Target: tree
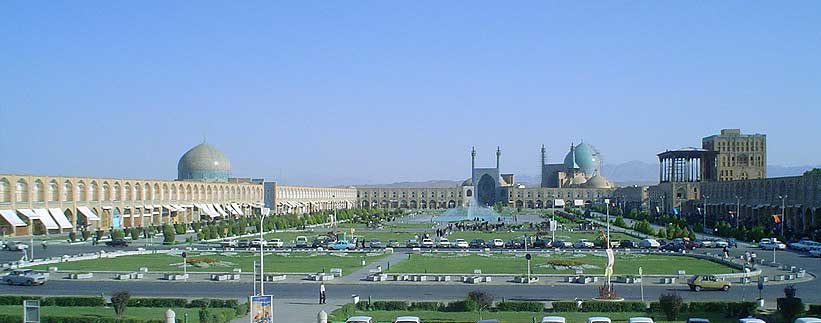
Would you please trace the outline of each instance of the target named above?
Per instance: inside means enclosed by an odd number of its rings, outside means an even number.
[[[479,315],[479,319],[481,320],[482,312],[490,308],[493,304],[494,299],[493,295],[485,291],[477,290],[469,293],[465,303],[471,302],[475,304],[475,308]]]
[[[622,227],[627,227],[627,225],[625,222],[623,217],[622,216],[618,216],[613,223],[615,226]]]
[[[203,303],[198,314],[200,323],[209,323],[211,318],[207,307],[207,303]]]
[[[163,227],[163,231],[164,243],[173,243],[175,240],[175,228],[170,225],[166,225]]]
[[[681,297],[675,293],[669,293],[660,295],[659,300],[659,304],[665,316],[668,321],[672,321],[676,319],[683,306],[683,301]]]
[[[115,314],[117,315],[118,319],[122,319],[124,313],[127,305],[130,299],[131,295],[129,291],[117,291],[112,294],[111,298],[111,302],[114,306]]]

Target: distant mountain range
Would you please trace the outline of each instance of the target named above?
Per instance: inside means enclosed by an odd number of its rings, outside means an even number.
[[[658,164],[649,163],[638,161],[630,161],[624,163],[602,165],[602,174],[609,180],[615,182],[618,186],[641,185],[652,185],[658,183]],[[445,187],[453,187],[461,184],[462,181],[446,180],[429,180],[427,181],[409,181],[386,184],[352,185],[352,186],[365,188],[372,187],[436,188]],[[809,170],[816,168],[821,168],[821,165],[817,166],[791,166],[769,165],[767,169],[768,177],[798,176]],[[531,187],[538,186],[541,178],[537,175],[517,174],[515,178],[517,183]]]

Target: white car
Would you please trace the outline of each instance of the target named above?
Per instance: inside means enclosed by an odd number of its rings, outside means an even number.
[[[786,245],[783,243],[774,238],[770,239],[771,238],[762,238],[759,242],[759,246],[761,249],[768,250],[772,250],[775,248],[779,249],[777,250],[782,250],[786,249]]]
[[[268,241],[268,245],[274,248],[282,248],[284,245],[283,241],[280,239],[276,238]]]
[[[814,257],[821,257],[821,247],[815,247],[809,250],[809,254]]]
[[[462,239],[456,239],[455,242],[455,246],[458,248],[469,248],[469,244],[466,240]]]
[[[349,318],[344,322],[349,323],[373,323],[373,321],[372,317],[364,316],[354,316]]]
[[[432,240],[428,238],[424,238],[421,243],[421,247],[426,248],[433,248],[434,246],[433,240]]]
[[[756,318],[750,317],[746,318],[742,318],[738,320],[738,323],[766,323],[764,320]]]
[[[232,239],[228,240],[225,240],[219,243],[224,248],[228,248],[237,247],[238,245],[238,244],[237,240]]]
[[[721,239],[715,239],[717,240],[713,240],[714,246],[716,248],[720,248],[729,247],[729,242],[725,240]]]
[[[542,318],[541,323],[565,323],[567,322],[565,317],[559,316],[546,316]]]
[[[587,323],[612,323],[611,319],[607,317],[590,317],[587,319]]]
[[[821,323],[821,319],[813,317],[800,317],[802,318],[797,318],[792,322],[795,323]]]
[[[446,238],[440,238],[438,242],[438,246],[441,248],[450,248],[451,246],[451,245],[450,241]]]
[[[394,323],[421,323],[421,321],[419,317],[411,316],[401,316],[396,318],[395,317]]]
[[[795,242],[790,243],[789,246],[792,249],[800,251],[808,251],[815,247],[821,246],[821,243],[816,242],[808,239],[802,239],[802,240]]]
[[[655,323],[653,319],[649,317],[632,317],[628,319],[627,323]]]
[[[574,248],[579,249],[587,249],[594,248],[594,243],[585,239],[578,239],[573,245]]]
[[[258,239],[253,239],[250,243],[251,246],[254,247],[264,246],[267,245],[267,242],[268,241],[257,238]]]
[[[503,248],[504,246],[504,241],[501,239],[493,239],[491,242],[490,246],[491,246],[494,248]]]
[[[639,246],[640,248],[649,249],[656,249],[660,247],[660,243],[657,240],[653,239],[644,239],[639,242]]]
[[[13,251],[20,251],[28,249],[29,245],[19,242],[9,242],[5,244],[4,243],[3,248],[4,250]]]

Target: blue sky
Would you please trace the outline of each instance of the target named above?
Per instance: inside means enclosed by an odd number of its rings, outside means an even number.
[[[235,175],[277,178],[288,183],[317,185],[465,178],[469,176],[469,148],[477,145],[479,166],[492,166],[496,145],[502,145],[504,171],[536,175],[539,145],[546,144],[551,162],[562,158],[571,143],[583,140],[597,146],[608,164],[636,160],[655,162],[655,154],[669,148],[698,145],[702,137],[729,127],[768,134],[770,163],[784,165],[820,164],[821,150],[815,149],[821,134],[821,1],[726,1],[709,3],[685,1],[525,1],[510,3],[487,1],[214,1],[65,2],[2,1],[0,11],[0,172],[125,177],[174,178],[179,156],[204,138],[230,155]]]

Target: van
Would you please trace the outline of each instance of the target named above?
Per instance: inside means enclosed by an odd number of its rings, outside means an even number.
[[[737,321],[740,323],[766,323],[764,320],[756,318],[750,317],[746,318],[742,318]]]
[[[627,322],[630,323],[654,323],[654,321],[652,318],[648,317],[630,317]]]
[[[411,316],[401,316],[394,319],[393,323],[421,323],[421,321],[419,317]]]
[[[587,323],[612,323],[611,319],[607,317],[590,317],[587,319]]]
[[[542,318],[541,323],[566,323],[566,319],[565,317],[557,316],[546,316]]]
[[[373,323],[373,319],[371,317],[365,316],[355,316],[349,318],[344,322],[349,323]]]

